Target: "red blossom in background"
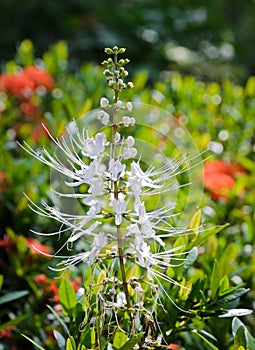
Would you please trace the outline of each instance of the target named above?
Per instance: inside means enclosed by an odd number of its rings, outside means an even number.
[[[204,185],[211,193],[212,198],[215,200],[228,200],[229,198],[230,192],[233,187],[235,183],[235,179],[238,174],[244,174],[246,173],[243,167],[239,165],[227,163],[223,161],[219,160],[213,161],[208,161],[204,163]]]
[[[8,184],[8,182],[6,176],[4,172],[0,171],[0,193],[3,193],[5,190]]]
[[[44,245],[34,238],[26,238],[26,242],[28,246],[31,250],[32,253],[36,255],[42,255],[46,257],[51,254],[51,247]]]
[[[27,99],[31,97],[35,89],[35,85],[33,81],[27,76],[22,72],[15,74],[3,73],[0,77],[0,90],[6,91],[8,93],[15,96],[20,98]]]
[[[34,281],[46,296],[51,297],[53,300],[54,304],[60,304],[58,289],[58,280],[56,279],[48,279],[46,275],[45,274],[41,274],[33,278]],[[81,286],[82,282],[82,279],[83,278],[79,277],[74,280],[70,279],[70,283],[71,283],[76,293],[78,291]]]
[[[8,73],[4,73],[0,75],[0,91],[4,91],[9,94],[13,96],[18,98],[18,106],[23,115],[30,117],[37,117],[41,118],[40,114],[41,110],[40,106],[36,97],[34,96],[38,95],[42,95],[54,88],[55,82],[51,75],[47,71],[35,66],[27,66],[19,72],[14,74]],[[37,128],[32,136],[33,139],[37,141],[40,135],[39,132],[42,131]]]
[[[8,326],[7,328],[0,330],[0,339],[5,338],[12,338],[13,336],[12,331],[17,327],[14,325],[10,325],[12,326]]]
[[[169,349],[173,350],[177,350],[180,349],[180,346],[176,344],[173,344],[173,343],[169,345]]]
[[[0,90],[6,91],[6,92],[11,94],[22,99],[29,99],[35,93],[37,88],[40,86],[44,87],[47,90],[51,90],[55,84],[54,80],[48,72],[35,66],[30,66],[25,68],[17,74],[3,73],[0,77]]]
[[[54,86],[55,84],[54,80],[48,72],[35,66],[28,66],[23,69],[23,74],[31,80],[34,84],[35,88],[37,88],[39,86],[44,86],[47,90],[51,90]]]

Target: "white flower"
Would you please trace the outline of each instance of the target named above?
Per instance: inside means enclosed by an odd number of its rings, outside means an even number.
[[[95,236],[92,246],[92,249],[90,253],[89,254],[88,261],[88,265],[93,265],[91,264],[95,261],[94,260],[102,248],[106,246],[107,244],[107,239],[104,234],[105,233],[101,232],[99,234]]]
[[[127,102],[126,105],[126,109],[130,112],[133,110],[133,106],[131,102]]]
[[[126,202],[122,199],[118,199],[114,198],[112,203],[113,209],[115,212],[116,213],[115,218],[115,223],[116,225],[120,225],[122,221],[122,217],[124,213],[126,213],[127,202]]]
[[[106,108],[109,104],[109,100],[107,98],[103,97],[100,99],[100,105],[102,108]]]
[[[128,147],[133,147],[135,143],[135,139],[131,136],[128,136],[126,140],[126,143]]]
[[[94,140],[91,138],[86,140],[84,144],[84,146],[82,152],[83,155],[93,158],[98,156],[99,154],[103,152],[107,143],[106,135],[103,133],[97,133],[95,136],[95,140]]]
[[[100,223],[99,221],[95,221],[94,223],[90,225],[87,229],[81,230],[79,232],[74,234],[74,231],[68,240],[69,242],[73,242],[80,238],[80,237],[84,235],[89,236],[93,235],[94,234],[93,231]]]
[[[128,127],[130,124],[130,117],[126,116],[123,116],[122,119],[122,121],[125,127]]]
[[[133,125],[135,124],[135,118],[134,117],[130,117],[130,124]]]
[[[109,114],[102,110],[101,109],[98,113],[98,118],[102,123],[103,125],[107,125],[109,122],[110,117]]]
[[[121,108],[123,104],[121,100],[118,100],[116,104],[117,107],[120,108]]]
[[[116,132],[114,141],[116,142],[114,143],[118,143],[120,141],[121,137],[120,133]]]
[[[165,244],[157,235],[156,237],[156,232],[154,228],[153,229],[153,225],[150,221],[149,217],[147,216],[145,206],[143,201],[139,206],[138,208],[139,218],[138,222],[139,222],[141,228],[141,232],[142,232],[144,238],[149,239],[153,239],[153,240],[158,242],[160,245],[164,246]]]
[[[117,181],[119,177],[125,171],[126,165],[121,163],[119,160],[115,160],[112,158],[111,158],[109,163],[109,167],[110,179],[113,181]]]
[[[138,197],[142,192],[142,188],[147,187],[151,189],[158,189],[161,187],[154,182],[157,182],[153,180],[147,175],[151,173],[149,171],[145,172],[140,168],[140,166],[139,162],[132,161],[131,166],[131,171],[128,179],[127,186],[127,187],[131,187],[132,192],[134,196],[138,199]]]
[[[103,190],[104,190],[105,184],[102,178],[98,177],[99,178],[94,177],[90,182],[90,190],[92,194],[93,197],[102,194]]]
[[[133,158],[137,155],[137,151],[136,148],[132,147],[128,148],[130,147],[125,147],[123,150],[123,159],[128,159]]]
[[[126,296],[124,292],[119,292],[117,295],[117,300],[115,304],[113,304],[117,307],[124,307],[127,303]]]

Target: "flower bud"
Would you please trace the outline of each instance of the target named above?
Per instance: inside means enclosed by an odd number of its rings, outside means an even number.
[[[132,136],[128,136],[126,140],[127,146],[130,147],[134,146],[135,142],[135,140]]]
[[[125,53],[126,49],[127,48],[120,48],[118,51],[119,54],[121,54]]]
[[[126,108],[130,113],[132,111],[133,107],[133,106],[131,102],[127,102],[126,104]]]
[[[103,97],[100,99],[100,106],[103,108],[107,107],[109,104],[109,100],[107,98]]]
[[[113,50],[109,48],[105,48],[105,53],[111,55],[109,54],[113,54]]]

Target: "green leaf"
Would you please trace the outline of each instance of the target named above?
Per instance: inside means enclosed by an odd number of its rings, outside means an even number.
[[[70,337],[70,334],[68,329],[66,325],[62,319],[61,319],[59,315],[51,306],[47,305],[47,306],[52,313],[56,318],[62,327],[66,334]]]
[[[228,223],[223,225],[210,228],[208,228],[200,232],[196,241],[196,244],[199,245],[199,244],[204,242],[210,237],[217,234],[218,233],[228,226],[230,225]]]
[[[188,254],[184,262],[183,271],[183,273],[184,277],[185,277],[190,267],[193,265],[196,260],[198,256],[198,252],[197,247],[193,247]]]
[[[255,338],[251,336],[251,335],[248,330],[242,322],[236,317],[235,317],[232,322],[232,330],[233,336],[235,339],[238,329],[241,327],[239,326],[243,326],[245,331],[246,336],[248,341],[248,349],[251,350],[255,350]]]
[[[133,349],[133,348],[142,338],[144,334],[145,333],[142,332],[138,333],[138,334],[131,337],[119,350],[128,350]]]
[[[73,287],[69,281],[65,279],[63,279],[60,285],[59,290],[59,296],[61,304],[63,308],[63,313],[69,316],[72,315],[73,310],[77,304],[76,295]]]
[[[221,315],[219,315],[219,317],[224,318],[238,316],[243,316],[251,314],[253,311],[254,310],[246,309],[232,309],[230,310],[229,310],[225,313]]]
[[[0,298],[0,305],[23,297],[27,295],[28,293],[29,295],[29,291],[23,290],[25,291],[21,291],[11,292],[1,297]]]
[[[201,223],[201,210],[199,210],[201,209],[197,210],[192,218],[191,218],[188,228],[192,229],[195,235],[195,239],[196,238],[199,232],[199,228]]]
[[[62,336],[63,335],[56,330],[53,330],[53,333],[58,345],[60,350],[65,350],[65,347],[66,343],[65,338]]]
[[[0,290],[1,290],[3,282],[3,278],[4,279],[2,274],[1,276],[0,274]]]
[[[234,340],[234,345],[237,349],[241,346],[243,346],[245,350],[247,346],[247,341],[245,331],[245,329],[243,325],[240,325],[238,329],[237,330]]]
[[[192,330],[191,332],[199,336],[211,349],[216,350],[220,350],[214,345],[206,338],[201,334],[200,334],[198,330]]]
[[[41,346],[42,345],[37,344],[34,340],[23,334],[20,334],[29,341],[37,348],[40,350],[47,350]]]
[[[93,328],[89,326],[91,325],[87,324],[84,329],[81,335],[80,340],[80,344],[84,344],[86,347],[91,348],[92,348],[95,343],[95,332],[94,328]]]
[[[215,299],[216,296],[219,288],[220,276],[219,268],[217,260],[215,260],[214,263],[211,279],[211,283],[210,286],[212,293],[212,299]]]
[[[113,347],[118,350],[119,349],[126,343],[127,337],[126,333],[122,332],[123,331],[118,330],[115,334],[113,341]]]
[[[230,292],[228,296],[224,296],[224,297],[217,300],[213,303],[213,305],[220,306],[227,305],[231,303],[232,301],[237,299],[241,296],[249,291],[249,289],[241,288],[235,290]]]
[[[73,337],[69,337],[67,340],[66,345],[66,349],[64,350],[76,350],[76,346],[75,341]]]
[[[21,322],[28,317],[26,316],[28,315],[22,315],[20,316],[19,316],[15,318],[0,325],[0,331],[4,329],[5,329],[10,326],[19,324]]]

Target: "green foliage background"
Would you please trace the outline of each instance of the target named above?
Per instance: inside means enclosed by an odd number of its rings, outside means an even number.
[[[195,1],[187,0],[156,1],[150,0],[97,0],[50,1],[29,0],[25,2],[13,0],[2,0],[0,18],[0,37],[1,59],[11,59],[15,52],[15,45],[27,38],[31,39],[35,44],[38,56],[47,49],[49,45],[59,40],[67,40],[71,55],[71,63],[76,67],[83,61],[96,61],[102,58],[103,47],[117,44],[128,48],[129,56],[134,63],[133,69],[142,67],[151,70],[150,78],[158,79],[161,70],[177,66],[179,70],[191,73],[201,77],[219,79],[222,75],[229,76],[236,81],[244,82],[247,77],[255,72],[254,40],[255,5],[253,0],[247,0],[243,2],[236,0]],[[187,60],[173,59],[172,51],[173,47],[184,47],[188,49]]]
[[[185,267],[169,270],[170,276],[192,287],[190,292],[180,291],[174,286],[166,286],[170,295],[185,309],[192,311],[191,317],[187,317],[166,300],[165,310],[158,311],[164,330],[173,329],[167,341],[182,344],[181,349],[254,349],[253,331],[255,323],[253,314],[238,318],[218,318],[224,311],[238,308],[253,309],[255,264],[254,242],[255,238],[254,196],[255,180],[254,149],[255,124],[254,120],[255,98],[255,78],[251,76],[243,86],[234,84],[225,78],[220,82],[203,82],[190,75],[183,77],[179,72],[163,73],[160,79],[152,83],[146,70],[139,70],[133,77],[135,87],[122,98],[156,106],[170,112],[177,118],[181,119],[200,151],[204,151],[212,142],[220,143],[222,152],[218,153],[211,152],[209,157],[243,165],[247,175],[238,179],[228,201],[213,201],[210,192],[205,191],[201,205],[202,211],[202,222],[214,226],[230,223],[223,231],[215,230],[195,235],[196,239],[177,242],[190,247],[191,253]],[[25,242],[31,227],[39,231],[53,231],[55,224],[39,217],[28,208],[28,203],[22,192],[26,192],[38,205],[42,199],[50,201],[48,169],[18,149],[15,139],[26,140],[35,148],[40,144],[49,145],[51,141],[42,134],[36,141],[31,137],[33,130],[38,128],[40,121],[37,116],[31,119],[20,113],[17,100],[1,95],[6,108],[1,112],[1,171],[5,173],[8,185],[1,194],[1,236],[10,238],[12,245],[8,248],[1,247],[1,324],[0,331],[10,325],[16,325],[12,338],[0,339],[0,349],[8,349],[14,344],[28,348],[30,343],[20,333],[49,349],[57,349],[56,341],[52,336],[52,329],[58,342],[65,341],[66,349],[71,349],[70,342],[77,345],[84,340],[86,344],[91,344],[95,333],[89,328],[85,327],[86,334],[78,331],[85,310],[88,306],[87,301],[66,300],[66,293],[60,293],[60,301],[70,320],[65,326],[61,316],[46,308],[46,304],[54,305],[53,292],[46,292],[33,279],[41,273],[46,274],[48,287],[52,284],[54,274],[47,269],[49,260],[33,254]],[[43,96],[37,96],[40,115],[54,135],[59,134],[64,130],[64,124],[73,119],[77,119],[93,108],[97,108],[99,99],[106,94],[105,81],[100,66],[85,62],[75,72],[69,64],[69,56],[66,44],[62,41],[52,46],[39,60],[56,80],[55,89]],[[31,42],[25,40],[18,49],[15,60],[7,61],[5,71],[13,72],[18,68],[38,62]],[[74,279],[83,275],[85,270],[81,267],[65,277]],[[57,249],[62,243],[48,239],[41,242]],[[171,122],[167,119],[158,119],[152,126],[158,128]],[[201,247],[196,253],[191,247],[201,243]],[[200,220],[198,216],[193,223],[195,231]],[[222,140],[221,131],[227,131],[228,137]],[[87,277],[84,282],[85,287],[91,283]],[[143,137],[141,128],[136,136]],[[238,310],[233,315],[243,315]],[[14,138],[12,130],[18,131]],[[138,121],[146,124],[146,119]]]
[[[46,268],[50,262],[43,257],[35,256],[26,243],[26,238],[31,236],[30,227],[40,231],[56,229],[55,224],[39,217],[28,208],[25,192],[39,205],[41,199],[50,200],[48,169],[26,155],[17,147],[16,140],[26,140],[34,147],[50,144],[48,138],[41,134],[36,142],[31,136],[34,129],[38,129],[42,119],[54,135],[59,134],[64,130],[64,124],[98,106],[99,98],[106,95],[105,80],[99,63],[104,59],[103,48],[116,44],[127,47],[128,56],[131,60],[130,68],[135,87],[122,98],[161,107],[183,122],[201,152],[213,142],[221,146],[222,151],[218,153],[210,152],[211,159],[218,159],[243,165],[247,176],[238,178],[228,201],[214,201],[206,189],[201,203],[202,213],[202,222],[217,225],[229,224],[224,230],[200,237],[198,243],[202,244],[196,259],[191,254],[188,268],[167,272],[174,277],[192,285],[192,292],[186,294],[171,286],[168,291],[182,306],[192,310],[193,316],[187,319],[166,301],[167,316],[163,311],[159,313],[166,331],[171,324],[173,331],[167,340],[181,344],[181,349],[229,349],[233,350],[254,349],[254,335],[255,323],[254,314],[232,318],[218,318],[223,309],[246,308],[254,310],[255,286],[255,254],[254,250],[255,230],[255,158],[254,154],[255,144],[255,59],[254,46],[255,2],[250,0],[244,2],[224,0],[206,1],[124,0],[74,1],[2,0],[0,15],[0,49],[1,71],[12,73],[24,66],[39,64],[49,71],[56,81],[56,87],[44,96],[35,96],[41,113],[33,119],[20,113],[18,101],[9,96],[0,95],[0,101],[6,106],[0,114],[0,171],[6,175],[6,188],[0,195],[0,219],[1,239],[8,237],[12,242],[11,249],[1,246],[0,299],[0,331],[11,325],[16,325],[12,338],[0,338],[0,349],[9,349],[18,344],[17,349],[29,349],[30,343],[21,333],[50,350],[56,349],[63,333],[67,350],[83,339],[88,346],[92,346],[94,339],[93,329],[87,327],[81,337],[75,318],[80,322],[84,304],[73,298],[72,303],[65,311],[71,321],[65,325],[62,317],[53,312],[53,293],[45,291],[33,281],[39,273],[47,274],[47,285],[53,280],[54,274]],[[74,279],[83,275],[84,271],[76,269],[67,278]],[[63,242],[41,241],[56,250]],[[169,120],[158,120],[153,126],[158,127],[167,124]],[[65,293],[60,293],[62,306],[66,305]],[[72,287],[68,283],[65,287],[70,291]],[[34,45],[23,39],[32,39]],[[228,136],[222,140],[222,131]],[[54,328],[55,338],[51,335]],[[145,125],[148,120],[141,120]]]

